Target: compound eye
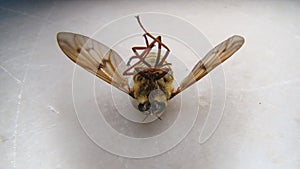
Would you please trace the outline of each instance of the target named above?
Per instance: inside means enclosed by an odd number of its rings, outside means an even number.
[[[151,111],[149,111],[157,114],[158,114],[162,113],[165,109],[166,108],[166,104],[163,102],[162,102],[155,101],[151,103]]]
[[[139,111],[144,112],[149,110],[151,106],[149,102],[145,102],[147,103],[140,103],[138,106]]]

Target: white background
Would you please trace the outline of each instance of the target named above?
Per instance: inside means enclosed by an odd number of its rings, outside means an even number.
[[[150,1],[122,1],[90,2],[72,1],[60,2],[2,1],[0,8],[0,88],[0,168],[44,169],[119,168],[168,168],[172,169],[176,168],[245,169],[259,168],[268,169],[297,169],[300,165],[300,108],[298,102],[300,98],[300,60],[299,56],[300,48],[299,16],[300,3],[295,1],[258,1],[252,2],[242,1],[220,2],[174,1],[170,2]],[[200,129],[196,127],[203,125],[203,117],[199,115],[192,130],[182,142],[168,152],[155,157],[140,159],[126,158],[114,155],[100,148],[89,138],[81,127],[76,115],[72,99],[72,78],[74,66],[62,53],[56,44],[56,33],[60,31],[70,31],[87,35],[91,35],[111,21],[126,15],[144,12],[160,12],[175,15],[188,21],[207,37],[211,44],[215,45],[234,34],[244,35],[246,43],[237,54],[223,65],[226,81],[226,99],[223,118],[216,131],[210,139],[203,144],[199,144]]]

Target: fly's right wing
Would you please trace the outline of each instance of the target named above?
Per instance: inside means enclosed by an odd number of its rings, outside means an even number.
[[[205,57],[197,63],[193,69],[190,73],[181,83],[177,90],[172,93],[171,98],[172,98],[202,78],[217,66],[223,62],[236,52],[243,45],[244,41],[245,41],[243,37],[236,35],[234,35],[221,43],[207,53]]]

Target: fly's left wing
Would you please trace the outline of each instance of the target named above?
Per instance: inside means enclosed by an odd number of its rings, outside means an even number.
[[[202,78],[217,66],[223,62],[236,52],[242,46],[244,42],[244,38],[240,36],[236,35],[234,35],[221,43],[207,53],[205,57],[197,63],[193,69],[190,73],[181,83],[177,90],[172,93],[171,98],[172,98]]]
[[[103,44],[85,36],[77,34],[66,32],[61,32],[57,34],[57,40],[60,47],[65,54],[74,62],[101,79],[117,88],[126,93],[132,96],[130,88],[128,84],[128,80],[122,75],[122,71],[118,69],[118,67],[125,64],[121,57],[114,51]]]

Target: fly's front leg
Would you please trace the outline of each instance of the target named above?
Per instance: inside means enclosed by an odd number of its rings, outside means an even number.
[[[146,57],[142,56],[148,53],[150,52],[146,52],[145,54],[142,53],[141,55],[136,51],[139,50],[148,50],[148,48],[146,47],[133,47],[132,50],[135,54],[135,56],[130,57],[127,63],[127,66],[130,66],[131,61],[134,59],[140,59],[139,63],[142,62],[144,62],[144,63],[149,65],[146,66],[150,65],[148,63],[145,63],[144,59]]]
[[[148,39],[146,35],[147,34],[143,34],[143,36],[145,40],[146,46],[149,47],[149,44]]]
[[[137,56],[132,56],[129,60],[127,64],[129,66],[131,61],[134,59],[141,59],[137,62],[139,63],[143,62],[147,67],[151,67],[151,65],[147,62],[145,60],[146,56],[147,56],[151,49],[149,48],[139,47],[135,47],[131,49],[133,50],[133,51],[136,55]],[[140,55],[138,54],[137,49],[144,49],[143,53]]]
[[[156,38],[147,31],[142,24],[140,20],[139,16],[136,16],[136,18],[140,26],[143,30],[146,33],[143,35],[148,42],[147,37],[147,36],[153,39],[153,42],[150,44],[158,42],[157,43],[159,44],[158,53],[159,53],[158,57],[159,57],[156,61],[156,62],[155,66],[157,67],[161,67],[164,63],[167,57],[170,52],[170,50],[165,44],[161,42],[161,37],[159,36]],[[166,53],[160,62],[159,62],[161,50],[161,46],[163,46],[167,51]]]
[[[129,60],[127,64],[127,65],[131,67],[127,68],[123,73],[123,75],[132,75],[135,73],[131,72],[131,74],[129,71],[134,68],[139,64],[142,62],[149,67],[151,67],[151,65],[145,61],[145,58],[146,56],[150,51],[154,45],[153,41],[148,47],[134,47],[132,48],[133,52],[137,55],[136,56],[132,56]],[[137,59],[136,58],[140,60],[136,62],[136,63],[131,66],[130,65],[130,63],[133,59]],[[144,51],[139,55],[137,52],[137,50],[141,49],[140,50],[144,49]]]
[[[129,67],[130,63],[132,60],[137,58],[141,60],[146,66],[150,67],[152,66],[148,63],[144,61],[144,59],[148,53],[149,53],[152,48],[153,48],[154,44],[152,42],[149,46],[149,42],[147,37],[145,33],[143,36],[145,40],[146,46],[147,47],[133,47],[132,50],[135,54],[137,56],[132,56],[127,63],[127,64]],[[138,50],[144,50],[144,52],[140,55],[137,51]]]
[[[153,41],[158,43],[158,55],[156,60],[155,67],[159,67],[158,68],[163,66],[165,61],[169,54],[170,53],[170,49],[163,43],[162,44],[161,37],[161,36],[156,37],[156,38],[150,34],[151,33],[146,32],[146,35],[153,39]],[[160,61],[161,53],[161,48],[163,47],[167,50],[165,54],[161,60]]]
[[[162,44],[158,43],[158,49],[157,56],[155,64],[155,68],[157,68],[158,65],[160,60],[161,52],[161,45]],[[157,38],[161,43],[161,36],[158,36]]]
[[[161,37],[159,36],[155,38],[154,36],[147,32],[145,34],[151,38],[152,39],[154,39],[152,40],[156,42],[165,48],[166,50],[170,51],[168,47],[163,43],[161,41]]]
[[[165,65],[172,65],[170,63],[164,64],[164,63],[170,52],[170,50],[167,50],[165,54],[161,60],[161,61],[158,66],[159,67],[161,67]]]

